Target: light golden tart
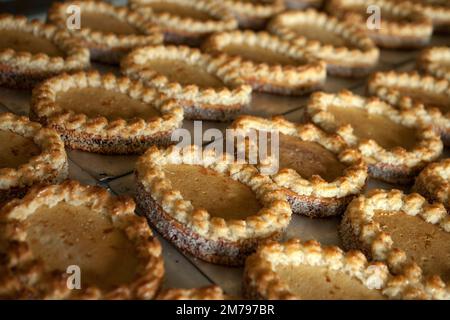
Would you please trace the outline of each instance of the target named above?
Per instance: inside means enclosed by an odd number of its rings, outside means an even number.
[[[163,42],[163,35],[158,28],[139,13],[124,7],[117,7],[102,1],[70,1],[62,3],[54,3],[49,10],[48,15],[48,20],[59,27],[66,30],[75,38],[80,39],[84,46],[89,48],[92,60],[106,63],[117,64],[124,55],[133,49],[141,46],[159,44]],[[81,9],[80,22],[80,29],[68,27],[66,23],[69,17],[68,8],[73,5],[77,6]]]
[[[296,10],[304,9],[309,8],[314,8],[318,9],[322,6],[325,1],[323,0],[284,0],[285,6],[287,9]]]
[[[95,71],[69,75],[65,74],[48,80],[33,90],[30,116],[45,125],[56,129],[63,139],[67,147],[93,152],[108,154],[136,154],[143,153],[150,145],[166,146],[172,144],[171,135],[174,130],[182,126],[183,110],[174,100],[169,100],[152,88],[145,87],[142,83],[123,77],[118,78],[111,74],[102,75]]]
[[[450,33],[450,3],[446,0],[410,0],[406,1],[402,0],[394,0],[400,2],[406,2],[405,5],[407,5],[418,11],[422,12],[431,19],[433,23],[433,27],[435,32]]]
[[[449,287],[450,273],[450,218],[442,203],[429,204],[426,199],[417,193],[407,194],[395,190],[372,190],[351,202],[344,215],[339,230],[343,244],[346,249],[360,249],[369,257],[378,261],[384,261],[395,274],[408,274],[425,283],[430,293],[437,297],[449,299],[450,295]]]
[[[183,44],[191,46],[199,46],[204,39],[206,37],[212,33],[236,29],[238,25],[237,21],[231,13],[218,2],[206,0],[198,0],[194,1],[188,0],[130,0],[129,3],[132,9],[140,12],[153,23],[159,26],[164,35],[164,42],[174,44]]]
[[[433,31],[433,26],[430,18],[423,13],[407,5],[403,4],[394,3],[388,0],[376,0],[369,3],[364,0],[331,0],[327,2],[327,12],[340,18],[353,25],[357,25],[379,46],[386,48],[415,48],[422,47],[428,44],[431,38]],[[373,15],[373,12],[366,13],[370,5],[377,6],[380,10],[381,19],[379,25],[374,25],[369,28],[367,23],[369,17]]]
[[[140,48],[130,53],[121,63],[122,72],[133,79],[144,81],[146,85],[155,88],[167,96],[177,100],[183,106],[186,118],[208,120],[227,121],[242,113],[250,103],[252,90],[250,86],[243,84],[229,84],[224,80],[226,72],[231,67],[227,65],[227,59],[220,57],[216,58],[210,55],[203,53],[199,50],[183,46],[153,46]]]
[[[349,146],[357,148],[361,153],[368,166],[371,177],[393,183],[404,184],[412,182],[415,176],[430,162],[439,157],[443,149],[443,145],[438,134],[429,126],[423,126],[417,117],[409,117],[407,112],[396,109],[377,98],[365,98],[344,90],[336,94],[331,94],[320,92],[312,95],[307,106],[307,114],[311,121],[329,133],[337,133]]]
[[[256,91],[288,95],[301,95],[315,90],[322,87],[326,78],[326,65],[324,61],[314,59],[299,48],[286,41],[265,32],[256,32],[248,31],[235,31],[218,33],[210,36],[203,46],[204,50],[216,54],[222,54],[227,59],[226,64],[228,68],[224,75],[225,82],[232,84],[248,84]]]
[[[274,158],[267,163],[259,157],[259,168],[269,165],[279,168],[271,176],[274,182],[286,193],[293,212],[310,217],[325,217],[343,214],[348,203],[364,188],[367,177],[367,166],[363,163],[360,153],[355,149],[348,148],[343,140],[339,136],[326,133],[312,124],[301,125],[290,122],[281,117],[276,117],[271,120],[252,116],[241,116],[232,125],[233,129],[242,130],[241,134],[250,137],[250,131],[257,132],[277,132],[279,137],[278,144],[278,158]],[[271,149],[271,145],[267,145],[267,149]]]
[[[235,16],[241,29],[253,29],[255,30],[264,29],[268,21],[271,17],[284,10],[284,5],[283,0],[224,0],[219,2]]]
[[[27,118],[8,113],[0,113],[0,206],[10,199],[15,198],[22,197],[31,185],[58,183],[67,178],[68,172],[68,162],[63,142],[55,130],[44,128],[38,123],[32,122]]]
[[[350,77],[368,75],[378,62],[379,56],[379,50],[371,39],[359,30],[356,26],[352,26],[331,16],[313,9],[309,9],[302,11],[286,11],[274,17],[268,25],[268,30],[286,40],[291,42],[313,56],[326,62],[329,74]]]
[[[390,104],[404,110],[403,114],[412,118],[416,117],[423,123],[427,125],[431,125],[440,136],[445,146],[450,146],[450,82],[444,79],[440,79],[429,76],[423,76],[415,72],[400,72],[391,71],[387,72],[377,72],[368,80],[368,90],[369,94],[376,96]]]
[[[433,163],[427,166],[419,175],[416,179],[413,189],[414,191],[419,193],[431,202],[439,202],[444,205],[448,212],[450,211],[450,159],[446,159]]]
[[[172,146],[165,150],[159,150],[154,147],[149,149],[138,161],[136,166],[137,202],[143,213],[162,235],[182,251],[209,262],[232,266],[242,265],[246,257],[253,252],[260,243],[268,239],[277,239],[290,223],[291,210],[284,193],[276,186],[268,176],[260,175],[254,166],[234,163],[232,155],[216,155],[215,150],[209,149],[202,152],[196,145],[183,148]]]
[[[418,60],[418,67],[425,72],[431,75],[439,78],[443,78],[450,81],[450,47],[433,47],[423,50],[421,53]]]
[[[160,286],[164,272],[160,243],[152,234],[144,219],[134,215],[135,204],[131,198],[111,196],[105,189],[94,186],[84,186],[74,181],[67,181],[62,184],[37,188],[33,188],[22,200],[13,200],[0,211],[0,221],[4,227],[8,243],[6,250],[6,272],[0,274],[0,297],[4,299],[149,299],[153,298]],[[75,278],[78,274],[80,289],[70,289],[77,285]]]
[[[81,43],[70,37],[68,33],[59,30],[54,26],[46,24],[36,20],[30,21],[26,17],[0,14],[0,86],[16,89],[31,89],[39,82],[62,72],[70,72],[89,68],[89,51],[82,47]]]
[[[205,287],[190,289],[168,289],[164,290],[157,295],[156,299],[159,300],[225,300],[226,297],[222,290],[219,286],[215,285]]]

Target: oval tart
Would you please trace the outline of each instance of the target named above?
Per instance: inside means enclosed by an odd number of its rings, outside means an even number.
[[[326,77],[326,65],[324,61],[314,59],[306,54],[303,50],[276,36],[263,32],[256,32],[248,31],[235,31],[218,33],[211,36],[203,45],[204,50],[216,54],[225,54],[228,68],[224,78],[227,83],[234,84],[249,84],[256,91],[287,95],[301,95],[321,88],[324,84]]]
[[[312,217],[326,217],[342,214],[350,201],[363,190],[367,177],[367,167],[363,162],[360,153],[355,149],[349,149],[340,136],[326,133],[312,124],[301,125],[290,122],[281,117],[276,117],[271,120],[252,116],[242,116],[233,123],[232,128],[244,131],[240,134],[250,137],[260,132],[278,133],[278,156],[268,164],[263,163],[261,155],[259,155],[260,162],[259,167],[271,165],[278,169],[271,176],[275,183],[285,191],[294,213]],[[270,145],[272,141],[264,141]],[[259,143],[263,143],[260,137]],[[263,147],[258,145],[257,148]]]
[[[37,188],[33,188],[22,200],[14,200],[0,210],[0,218],[6,240],[5,271],[0,274],[0,297],[4,299],[152,299],[158,290],[162,281],[164,270],[160,243],[154,236],[143,218],[136,216],[134,212],[135,204],[131,198],[111,196],[105,189],[93,186],[84,186],[74,181],[67,181],[62,184]]]
[[[174,44],[183,44],[191,46],[199,46],[204,39],[206,37],[212,33],[236,29],[238,25],[237,21],[232,14],[219,3],[206,0],[198,0],[194,1],[188,0],[168,0],[164,1],[158,0],[131,0],[130,3],[131,8],[141,13],[153,23],[159,26],[164,35],[164,42]]]
[[[173,146],[165,150],[159,150],[155,147],[151,148],[138,160],[136,168],[137,202],[143,213],[162,235],[180,249],[208,262],[232,266],[242,265],[246,257],[255,250],[258,244],[268,239],[278,239],[290,222],[291,210],[284,194],[267,176],[261,176],[253,166],[236,164],[230,155],[217,156],[213,149],[207,150],[202,154],[201,150],[194,145],[183,148]]]
[[[216,285],[209,286],[200,288],[188,289],[170,289],[164,290],[157,295],[156,300],[225,300],[226,296],[225,295],[220,287]]]
[[[337,94],[330,94],[321,92],[313,94],[307,106],[307,112],[311,121],[329,133],[336,133],[342,137],[348,145],[357,148],[361,153],[368,166],[370,176],[391,183],[406,184],[412,182],[415,176],[430,162],[439,157],[443,149],[443,145],[438,134],[430,126],[424,127],[416,117],[410,117],[377,98],[366,98],[353,94],[348,91],[342,91]]]
[[[418,67],[425,72],[433,76],[440,78],[444,78],[450,82],[450,47],[433,47],[423,50],[421,53],[418,60]]]
[[[86,69],[90,66],[89,57],[89,50],[85,49],[79,41],[70,37],[68,33],[58,30],[55,26],[46,24],[36,20],[30,21],[22,16],[16,16],[5,14],[0,14],[0,86],[16,89],[31,89],[39,82],[60,73],[77,71]]]
[[[223,80],[229,67],[225,58],[215,58],[207,54],[203,54],[200,50],[182,46],[153,46],[140,48],[130,53],[121,63],[122,72],[131,78],[142,81],[148,86],[155,88],[167,96],[176,100],[184,107],[185,118],[222,121],[228,121],[245,111],[251,100],[251,87],[244,84],[228,84]]]
[[[106,154],[136,154],[143,153],[150,145],[166,146],[172,144],[171,135],[174,130],[182,126],[183,110],[174,100],[168,100],[154,89],[145,87],[140,83],[124,77],[118,78],[111,74],[102,75],[95,71],[86,73],[66,74],[50,79],[43,83],[33,91],[31,111],[31,117],[45,125],[56,129],[68,147],[81,150]]]
[[[402,0],[396,0],[399,1],[405,2],[405,5],[412,7],[414,10],[422,12],[432,20],[433,24],[434,31],[448,34],[450,31],[450,3],[446,0],[410,0],[406,1]]]
[[[286,11],[274,17],[269,24],[268,30],[286,40],[290,41],[308,53],[319,59],[324,60],[327,64],[328,72],[333,75],[351,77],[361,76],[369,74],[378,62],[379,56],[379,50],[371,39],[359,30],[357,26],[352,26],[331,16],[313,9],[308,9],[303,11]]]
[[[80,40],[85,47],[89,48],[92,60],[112,64],[117,64],[124,55],[134,48],[149,45],[159,44],[163,42],[163,35],[156,26],[139,13],[124,7],[117,7],[102,1],[89,0],[87,1],[74,1],[58,3],[53,4],[48,13],[48,20],[59,27],[66,30],[74,37]],[[79,8],[80,22],[78,27],[75,22],[71,25],[75,13],[71,13],[71,10],[74,6]]]

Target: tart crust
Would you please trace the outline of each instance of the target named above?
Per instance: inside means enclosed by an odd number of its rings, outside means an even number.
[[[226,86],[226,72],[230,67],[227,65],[228,61],[225,57],[220,57],[216,58],[203,53],[199,50],[183,46],[154,46],[150,47],[145,47],[135,50],[122,60],[121,67],[122,72],[133,79],[144,81],[145,85],[155,88],[170,98],[176,99],[183,106],[186,118],[191,119],[200,119],[207,120],[228,121],[245,111],[246,107],[250,104],[252,91],[250,86],[243,84],[234,84]],[[187,64],[223,80],[224,86],[219,88],[211,87],[202,87],[195,84],[183,84],[170,79],[161,73],[146,66],[148,62],[160,59],[182,61]]]
[[[13,200],[0,210],[0,218],[5,227],[8,244],[6,252],[6,260],[7,272],[0,275],[0,297],[16,299],[152,299],[160,287],[164,273],[161,245],[143,220],[134,214],[135,204],[131,198],[123,197],[113,197],[105,189],[94,186],[84,186],[74,181],[67,181],[62,184],[43,187],[35,187],[21,200]],[[74,293],[67,285],[67,270],[50,272],[45,270],[45,263],[40,259],[36,258],[26,240],[28,233],[25,220],[32,215],[39,207],[46,206],[52,207],[59,203],[65,203],[75,206],[85,206],[95,213],[102,214],[110,218],[114,228],[123,230],[126,238],[132,243],[135,249],[138,263],[135,276],[130,283],[118,286],[110,290],[100,288],[93,284],[85,285]]]
[[[444,78],[450,81],[450,47],[433,47],[423,50],[421,53],[418,60],[418,67],[427,73],[439,78]]]
[[[450,219],[447,212],[442,204],[430,204],[418,193],[405,194],[398,190],[378,190],[374,189],[352,201],[346,211],[339,227],[339,232],[345,249],[360,249],[370,258],[379,261],[384,261],[393,273],[411,277],[411,281],[422,282],[427,289],[427,293],[431,295],[433,299],[450,299],[450,291],[439,275],[425,275],[420,267],[410,259],[402,248],[398,248],[392,238],[390,233],[382,228],[380,224],[374,220],[375,210],[390,211],[400,211],[411,216],[417,216],[425,221],[446,232],[450,232]]]
[[[407,112],[397,110],[377,98],[365,98],[354,94],[346,89],[336,94],[331,94],[319,92],[312,95],[307,107],[308,116],[312,122],[328,132],[336,133],[342,137],[348,145],[357,148],[361,153],[368,166],[370,176],[391,183],[405,184],[412,182],[413,178],[430,162],[439,157],[443,149],[443,145],[439,137],[430,126],[424,127],[416,117],[408,117]],[[338,126],[334,116],[328,110],[328,106],[336,106],[344,108],[362,108],[370,114],[383,115],[393,122],[402,126],[416,130],[418,140],[414,147],[408,150],[398,146],[388,150],[379,145],[374,139],[360,139],[353,134],[353,128],[350,124]]]
[[[394,20],[387,18],[385,19],[381,18],[379,28],[367,28],[367,18],[366,9],[369,5],[365,0],[332,0],[327,2],[327,12],[340,18],[351,24],[359,25],[362,30],[379,46],[386,48],[419,48],[428,44],[431,38],[433,31],[433,26],[431,21],[425,14],[409,6],[402,4],[394,3],[387,0],[380,0],[372,1],[370,5],[379,6],[381,15],[385,14],[395,19]],[[354,9],[355,7],[364,8],[364,14]]]
[[[221,4],[205,0],[198,0],[194,1],[186,0],[174,0],[164,1],[168,4],[173,4],[188,8],[211,16],[211,18],[206,20],[182,16],[169,12],[154,12],[151,8],[151,4],[156,2],[160,4],[161,0],[131,0],[130,3],[131,8],[144,14],[153,23],[159,26],[164,34],[164,39],[165,43],[179,44],[183,44],[191,46],[199,46],[207,35],[217,32],[226,31],[236,29],[238,25],[237,21],[229,11],[225,10]]]
[[[205,287],[190,289],[168,289],[160,292],[156,298],[158,300],[225,300],[226,298],[222,290],[219,286],[215,285]]]
[[[64,148],[64,144],[57,133],[53,129],[42,128],[40,124],[31,121],[27,118],[9,113],[0,113],[0,130],[5,131],[9,131],[26,138],[32,139],[35,144],[40,148],[40,153],[32,158],[26,163],[21,165],[17,168],[0,168],[0,205],[13,198],[23,197],[31,185],[58,183],[67,178],[68,172],[68,162],[66,153]]]
[[[181,127],[183,118],[183,110],[174,100],[168,100],[154,89],[144,87],[141,83],[122,77],[118,78],[111,74],[102,75],[96,71],[82,72],[71,75],[65,74],[48,80],[33,90],[31,110],[31,117],[43,124],[56,129],[64,141],[67,147],[105,154],[136,154],[143,153],[150,145],[166,146],[171,144],[171,133],[177,128]],[[109,120],[103,116],[89,117],[85,114],[63,109],[56,101],[58,92],[65,92],[71,89],[83,89],[85,88],[99,88],[125,94],[131,98],[151,105],[162,114],[148,119],[137,118],[125,119],[120,118]]]
[[[38,83],[43,80],[63,72],[71,72],[86,69],[90,66],[89,57],[89,51],[82,47],[81,43],[70,37],[68,33],[59,30],[54,26],[35,20],[29,21],[25,16],[15,16],[7,14],[0,14],[0,30],[15,30],[46,39],[56,46],[65,56],[50,56],[44,53],[18,52],[12,49],[4,49],[0,50],[0,86],[16,89],[31,89]]]
[[[444,205],[448,213],[450,210],[450,173],[450,159],[445,159],[438,162],[428,165],[419,175],[416,180],[413,190],[421,194],[430,202],[439,202]]]
[[[137,202],[142,211],[162,235],[180,249],[208,262],[232,266],[242,265],[246,257],[255,250],[258,244],[269,239],[278,239],[291,220],[291,210],[284,193],[273,183],[269,177],[260,175],[254,166],[236,164],[230,155],[216,157],[214,150],[207,150],[202,154],[200,149],[194,145],[181,149],[173,145],[165,150],[159,150],[152,146],[138,161],[136,166]],[[207,210],[193,207],[191,201],[184,200],[179,190],[173,189],[171,182],[165,175],[162,166],[166,164],[194,164],[194,163],[230,177],[249,187],[256,196],[262,207],[257,213],[241,219],[226,219],[219,217],[212,217]]]
[[[450,4],[445,0],[411,0],[405,1],[405,5],[409,6],[418,11],[422,12],[432,20],[433,24],[434,31],[439,32],[446,33],[450,33]]]
[[[369,79],[368,86],[368,90],[369,94],[376,96],[390,104],[404,110],[403,114],[409,117],[417,117],[423,123],[427,125],[432,125],[436,132],[440,134],[445,147],[450,145],[450,112],[442,112],[438,107],[427,106],[426,99],[427,95],[431,96],[435,95],[445,97],[450,103],[450,82],[443,79],[438,79],[431,76],[422,76],[416,72],[400,72],[390,71],[388,72],[377,72]],[[401,92],[398,87],[404,88],[409,90],[416,91],[425,97],[417,99]],[[421,99],[426,101],[422,103]]]
[[[213,35],[204,43],[203,47],[206,51],[218,54],[223,53],[224,48],[228,45],[244,45],[258,47],[274,53],[283,55],[293,60],[304,64],[296,65],[288,65],[260,63],[239,56],[224,54],[220,57],[225,57],[228,68],[224,75],[224,81],[233,85],[246,84],[251,85],[254,90],[264,92],[288,95],[301,95],[319,89],[323,86],[326,79],[326,65],[324,61],[314,59],[299,48],[286,41],[265,32],[254,32],[248,31],[235,31],[218,33]]]
[[[379,50],[371,39],[360,31],[357,26],[351,26],[339,20],[324,13],[319,12],[313,9],[309,9],[302,11],[288,11],[280,14],[273,18],[268,26],[268,30],[286,40],[290,41],[297,46],[318,59],[323,59],[327,64],[327,69],[330,74],[339,76],[350,77],[354,77],[363,76],[369,74],[378,62],[379,56]],[[310,24],[320,27],[327,33],[333,33],[336,37],[340,37],[350,44],[354,48],[350,48],[345,46],[336,46],[309,39],[296,33],[290,26],[301,23]]]
[[[48,13],[48,20],[58,26],[62,28],[66,27],[66,13],[69,6],[75,5],[79,7],[81,12],[85,11],[110,15],[116,19],[127,23],[136,29],[140,34],[121,35],[110,32],[104,32],[98,31],[88,28],[74,29],[66,28],[68,32],[83,43],[83,46],[89,48],[92,60],[106,63],[115,64],[119,63],[122,57],[127,53],[133,49],[142,46],[159,44],[163,42],[163,35],[158,28],[139,13],[124,7],[117,7],[102,1],[73,1],[62,3],[54,3]]]
[[[281,117],[275,117],[270,120],[252,116],[241,116],[231,125],[235,129],[246,131],[250,129],[261,131],[277,131],[278,133],[295,137],[302,141],[315,142],[337,156],[340,162],[344,164],[346,168],[341,176],[330,182],[325,181],[322,177],[315,175],[310,178],[302,177],[296,170],[289,168],[282,168],[276,173],[271,176],[274,182],[285,191],[294,213],[316,218],[343,214],[348,203],[364,188],[367,177],[367,166],[363,163],[360,153],[355,149],[348,148],[343,140],[338,135],[329,135],[312,124],[301,125],[290,122]]]

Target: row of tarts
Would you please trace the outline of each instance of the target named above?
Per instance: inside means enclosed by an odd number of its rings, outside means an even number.
[[[245,58],[206,55],[188,47],[156,46],[136,49],[123,59],[124,74],[147,82],[89,72],[59,75],[42,82],[33,90],[30,117],[41,124],[10,114],[0,115],[2,146],[9,151],[2,153],[1,202],[15,198],[1,208],[2,262],[0,277],[0,296],[7,298],[154,298],[164,273],[160,246],[145,222],[134,214],[135,204],[131,199],[111,196],[105,190],[71,181],[59,184],[67,175],[67,158],[64,147],[109,154],[143,153],[136,165],[137,205],[154,227],[180,249],[210,262],[231,265],[245,264],[244,295],[250,298],[382,298],[449,299],[449,218],[446,210],[448,195],[447,160],[430,164],[441,155],[445,141],[447,116],[443,113],[449,102],[448,80],[412,73],[377,73],[368,85],[381,99],[360,97],[346,91],[337,94],[317,93],[312,95],[307,108],[308,124],[293,124],[282,118],[266,119],[243,115],[233,122],[232,128],[280,131],[280,171],[271,176],[260,175],[258,166],[235,163],[226,156],[218,160],[214,154],[205,153],[194,163],[197,147],[183,149],[169,147],[171,134],[185,118],[230,120],[229,109],[248,105],[234,100],[254,89],[293,95],[290,84],[283,76],[295,74],[294,67],[270,64],[274,58],[290,58],[289,51],[277,51],[286,45],[260,46],[269,35],[250,32],[235,33],[226,41],[239,41],[230,47]],[[282,244],[270,241],[278,239],[289,224],[292,212],[313,217],[340,215],[345,211],[340,230],[344,249],[360,249],[346,253],[335,247],[323,247],[316,242],[289,241]],[[2,78],[8,86],[30,86],[51,75],[46,73],[52,64],[57,68],[61,61],[46,54],[26,54],[4,49],[1,56],[10,56],[5,61],[22,61],[22,74],[13,69],[2,69]],[[410,183],[416,180],[414,189],[424,195],[376,190],[361,196],[368,175],[393,183]],[[219,298],[224,296],[217,287],[190,291],[176,290],[161,293],[158,298]],[[234,89],[224,88],[226,69],[234,60],[240,64],[233,71],[260,77],[245,83],[228,84]],[[68,289],[66,269],[69,263],[81,267],[83,283],[81,291]],[[448,52],[432,63],[440,73],[448,69]],[[277,84],[248,66],[262,70],[278,71]],[[6,20],[33,27],[41,24],[7,16]],[[41,73],[27,74],[29,65],[40,66]],[[90,53],[72,43],[83,58]],[[445,49],[426,50],[425,58]],[[250,61],[264,55],[267,62]],[[266,85],[255,85],[253,81],[266,81]],[[42,183],[49,186],[28,187]],[[288,84],[289,90],[278,90]]]

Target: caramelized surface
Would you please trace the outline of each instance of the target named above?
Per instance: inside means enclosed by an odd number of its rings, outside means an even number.
[[[444,94],[440,94],[432,93],[425,89],[414,89],[402,87],[395,87],[401,94],[401,95],[410,97],[413,101],[417,103],[421,103],[425,105],[425,107],[431,107],[440,109],[444,113],[450,111],[450,97]]]
[[[162,1],[152,2],[146,5],[146,7],[150,7],[155,13],[161,13],[165,12],[181,17],[186,18],[190,18],[201,21],[214,20],[218,20],[214,18],[214,17],[203,11],[198,10],[189,6],[185,6],[175,3],[166,2]]]
[[[18,52],[28,52],[32,54],[44,53],[51,57],[55,57],[59,56],[63,57],[65,56],[64,52],[59,49],[54,43],[49,40],[45,38],[36,36],[30,33],[18,30],[0,30],[0,50],[8,49],[12,49]]]
[[[324,44],[327,44],[335,46],[341,46],[350,47],[350,44],[348,43],[342,38],[336,34],[323,29],[323,27],[312,24],[299,23],[292,25],[288,27],[297,34],[305,37],[311,40],[316,40]]]
[[[14,133],[10,131],[0,130],[0,168],[17,168],[21,165],[27,163],[33,157],[41,153],[40,149],[33,141],[33,140]]]
[[[230,44],[223,47],[221,51],[231,55],[235,55],[240,56],[248,60],[258,63],[265,63],[273,65],[277,64],[286,65],[301,65],[302,63],[286,55],[281,53],[275,52],[266,48],[256,45],[252,46],[244,44]]]
[[[108,14],[104,13],[96,12],[89,12],[83,11],[81,14],[81,28],[89,28],[89,29],[101,32],[118,34],[120,35],[124,35],[139,34],[140,32],[135,28],[128,23]]]

